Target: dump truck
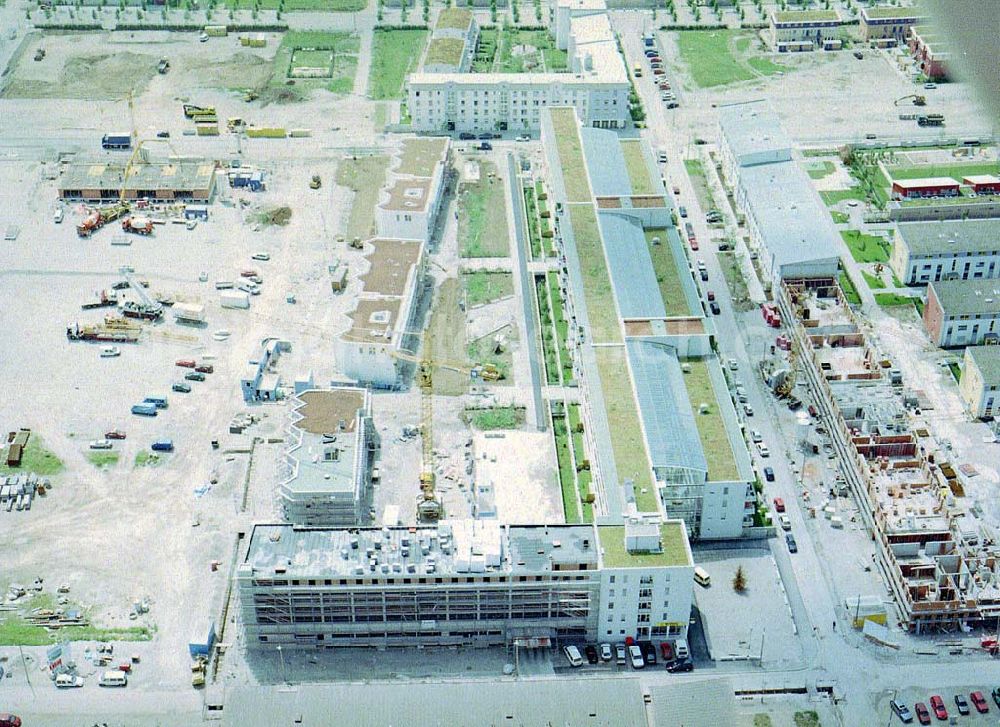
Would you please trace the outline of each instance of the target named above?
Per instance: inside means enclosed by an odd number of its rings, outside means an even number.
[[[81,223],[77,225],[77,232],[78,236],[85,238],[91,235],[106,224],[115,220],[128,212],[128,206],[123,204],[117,204],[91,210]]]
[[[166,74],[170,67],[170,64],[168,60],[164,58],[161,58],[158,63],[157,70],[159,74]]]
[[[183,113],[186,118],[193,118],[200,114],[210,114],[214,115],[216,111],[215,107],[209,106],[203,107],[192,104],[183,104]]]
[[[196,124],[196,134],[199,136],[218,136],[220,133],[218,124],[214,122],[203,122],[199,120]]]
[[[919,126],[940,126],[944,125],[944,116],[941,114],[928,114],[926,115],[921,115],[917,117],[917,122]]]
[[[110,150],[127,150],[131,148],[132,144],[132,137],[130,132],[113,132],[102,135],[102,148]]]
[[[228,33],[227,25],[206,25],[203,29],[204,34],[210,37],[226,37]]]
[[[284,138],[288,135],[286,129],[279,127],[261,127],[251,126],[246,129],[247,136],[251,138]]]
[[[130,216],[123,219],[121,225],[124,232],[142,235],[151,235],[153,231],[153,223],[151,219],[147,217],[135,216]]]

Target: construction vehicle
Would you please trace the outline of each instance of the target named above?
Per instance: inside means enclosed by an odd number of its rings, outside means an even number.
[[[199,656],[191,665],[192,679],[192,687],[197,688],[203,687],[206,681],[207,661],[203,656]]]
[[[170,67],[169,61],[165,58],[161,58],[158,63],[157,70],[159,74],[166,74]]]
[[[309,186],[312,190],[320,189],[321,185],[321,178],[319,174],[314,174],[311,179]]]
[[[896,100],[893,105],[897,106],[901,104],[900,103],[909,99],[913,99],[912,100],[913,105],[918,106],[926,106],[926,97],[922,95],[915,94],[911,94],[902,97]]]
[[[73,341],[128,343],[136,343],[139,339],[139,328],[112,328],[107,326],[74,324],[66,327],[66,335],[68,340]]]
[[[186,118],[193,118],[197,115],[215,115],[216,111],[215,107],[209,106],[203,107],[192,104],[183,104],[183,113]]]
[[[239,117],[229,117],[227,120],[227,128],[229,132],[236,133],[240,131],[248,125],[245,120]]]
[[[90,236],[96,231],[108,223],[116,220],[129,211],[128,205],[120,203],[91,210],[81,223],[77,225],[77,233],[79,237],[86,238]]]
[[[124,232],[142,235],[151,235],[153,231],[153,223],[151,219],[147,217],[133,216],[129,216],[122,220],[121,226]]]
[[[921,115],[916,118],[919,126],[944,126],[944,116],[941,114],[928,114],[926,115]]]
[[[46,54],[46,50],[39,48],[36,52],[34,56],[34,61],[39,61],[43,60]]]
[[[248,89],[244,91],[243,98],[244,101],[250,103],[258,98],[258,93],[252,89]]]
[[[102,148],[109,150],[126,150],[131,148],[132,144],[132,134],[127,132],[115,132],[102,135]]]
[[[139,300],[138,303],[126,302],[122,309],[123,315],[129,318],[138,318],[146,320],[158,320],[163,314],[163,305],[150,297],[144,286],[133,278],[128,272],[123,276]]]

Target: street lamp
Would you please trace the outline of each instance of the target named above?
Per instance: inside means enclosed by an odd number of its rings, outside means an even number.
[[[282,680],[285,684],[289,684],[286,676],[284,659],[283,658],[282,646],[278,645],[276,648],[280,659],[282,675]]]

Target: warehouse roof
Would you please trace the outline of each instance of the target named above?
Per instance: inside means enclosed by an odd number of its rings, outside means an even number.
[[[209,188],[216,168],[214,163],[200,160],[157,163],[138,163],[133,165],[129,173],[126,189],[143,190],[167,189],[174,190],[192,190]],[[114,162],[110,163],[101,161],[87,164],[72,164],[64,167],[59,184],[60,189],[122,189],[126,164],[122,162]]]
[[[984,385],[988,387],[1000,385],[1000,346],[992,345],[988,346],[971,346],[966,348],[966,352],[973,361],[981,373]]]
[[[989,315],[1000,314],[1000,280],[992,279],[975,279],[973,280],[948,280],[934,281],[929,284],[940,304],[945,316],[970,315]]]
[[[791,145],[779,122],[777,115],[762,101],[721,106],[719,110],[720,124],[723,136],[738,165],[761,163],[760,159],[746,158],[751,155],[768,154],[771,158],[765,161],[784,160],[791,159]]]
[[[969,252],[991,252],[1000,251],[1000,220],[950,220],[939,222],[911,222],[898,224],[899,235],[912,255],[948,255]]]

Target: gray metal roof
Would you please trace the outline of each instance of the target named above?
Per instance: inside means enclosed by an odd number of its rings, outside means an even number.
[[[501,680],[471,680],[441,683],[406,683],[401,681],[347,684],[299,685],[292,689],[281,686],[232,687],[227,692],[222,720],[223,727],[296,724],[305,727],[321,727],[332,724],[342,727],[482,727],[490,725],[509,725],[521,727],[630,727],[646,723],[641,687],[638,679],[631,677],[617,679],[587,678],[577,675],[572,679],[514,681]]]
[[[684,469],[702,473],[699,479],[703,481],[707,477],[708,467],[680,364],[675,348],[651,340],[630,338],[626,343],[629,360],[650,456],[654,469]]]
[[[977,280],[952,280],[931,282],[930,286],[938,300],[945,316],[970,315],[993,315],[1000,314],[1000,279],[979,279]]]
[[[946,256],[969,252],[991,252],[1000,251],[1000,220],[951,220],[939,222],[922,222],[900,223],[897,228],[911,255],[941,255]]]
[[[752,162],[751,155],[768,154],[775,154],[784,159],[791,159],[791,145],[779,122],[777,115],[762,101],[725,105],[719,108],[720,127],[725,141],[739,164],[759,162]]]
[[[637,220],[619,214],[604,212],[597,214],[612,283],[618,303],[619,315],[624,318],[666,317],[666,312],[659,289],[642,226]]]
[[[966,348],[966,352],[973,361],[981,373],[985,386],[994,386],[1000,384],[1000,346],[994,345],[988,346],[971,346]]]
[[[614,131],[583,127],[579,130],[594,196],[627,196],[632,194],[631,182],[618,136]]]
[[[827,263],[835,268],[844,244],[834,228],[829,214],[820,203],[805,174],[794,161],[786,161],[741,168],[739,172],[739,184],[745,196],[749,216],[755,221],[772,260],[772,268],[778,272],[784,266],[800,264]]]

